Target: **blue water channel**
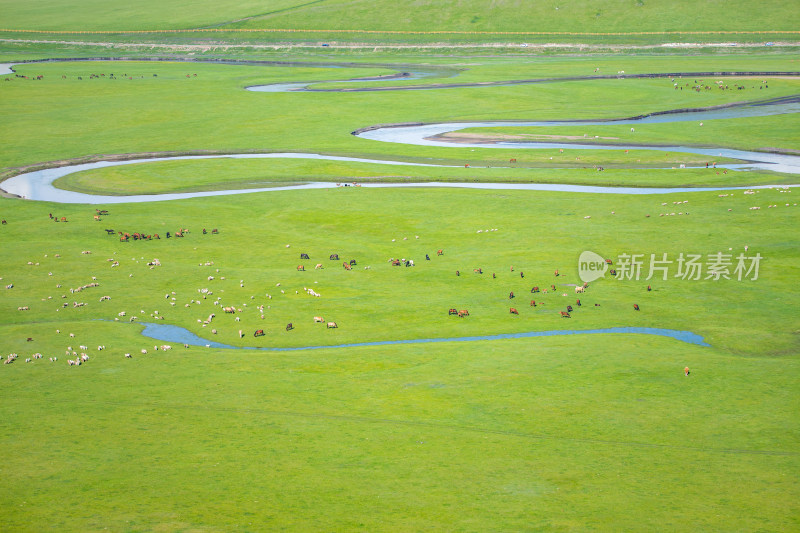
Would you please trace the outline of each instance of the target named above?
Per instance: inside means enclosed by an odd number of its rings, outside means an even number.
[[[378,341],[332,345],[307,346],[303,347],[241,347],[229,345],[204,339],[184,328],[172,325],[149,323],[141,322],[145,327],[141,334],[157,340],[191,345],[225,349],[241,349],[275,351],[294,351],[318,349],[329,349],[406,344],[413,344],[447,342],[467,342],[568,335],[620,333],[654,335],[669,337],[684,342],[701,346],[710,346],[702,337],[692,332],[658,328],[636,327],[619,327],[584,330],[553,330],[477,336]]]
[[[278,191],[335,188],[337,184],[330,182],[313,182],[297,185],[260,188],[143,195],[116,196],[87,194],[55,188],[52,183],[57,179],[79,171],[116,166],[163,161],[220,158],[295,158],[344,161],[406,166],[441,166],[436,165],[332,156],[304,153],[272,153],[268,154],[245,154],[165,157],[123,161],[107,161],[52,168],[17,175],[4,181],[0,185],[6,192],[31,200],[68,204],[109,204],[150,202],[262,192],[274,192]],[[609,187],[562,184],[483,182],[458,182],[380,183],[372,182],[359,185],[370,188],[398,188],[405,187],[462,188],[500,190],[517,190],[609,194],[629,194],[640,195],[756,189],[797,186],[793,185],[766,185],[743,187],[675,187],[669,188]]]

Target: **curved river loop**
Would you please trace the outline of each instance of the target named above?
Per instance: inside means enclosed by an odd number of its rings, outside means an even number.
[[[686,146],[659,146],[518,142],[479,143],[447,142],[439,136],[467,128],[480,128],[504,126],[538,126],[551,127],[585,125],[624,125],[716,120],[798,113],[800,109],[800,95],[791,97],[698,110],[672,110],[643,116],[608,120],[459,122],[431,124],[405,124],[363,128],[351,133],[365,140],[426,146],[471,147],[525,150],[534,149],[607,150],[645,149],[676,153],[688,153],[740,160],[745,163],[717,166],[734,170],[758,169],[800,175],[800,156],[719,148],[702,148]],[[436,167],[440,165],[345,157],[308,153],[240,154],[162,157],[118,161],[104,161],[52,168],[20,174],[2,182],[2,189],[8,193],[27,199],[60,203],[84,203],[89,204],[147,202],[284,190],[332,188],[337,185],[329,182],[315,182],[291,186],[144,195],[117,196],[86,194],[55,188],[53,181],[76,172],[113,166],[183,159],[236,158],[297,158],[356,162],[391,165]],[[529,184],[492,182],[446,182],[394,183],[362,183],[366,187],[445,187],[611,194],[658,194],[764,188],[774,186],[742,187],[674,188],[607,187],[554,184]],[[310,82],[285,83],[246,87],[251,91],[261,92],[324,91],[351,91],[436,89],[456,87],[477,87],[558,81],[581,81],[616,78],[640,78],[678,76],[682,73],[665,73],[618,76],[595,76],[575,78],[552,78],[482,83],[440,84],[424,86],[364,87],[353,89],[309,89]],[[395,80],[410,81],[434,76],[436,72],[416,71],[387,76],[355,79],[345,81]],[[13,73],[13,64],[0,64],[0,75]],[[740,75],[756,73],[683,73],[683,75]],[[800,75],[794,72],[760,74]],[[342,65],[317,65],[330,68]]]

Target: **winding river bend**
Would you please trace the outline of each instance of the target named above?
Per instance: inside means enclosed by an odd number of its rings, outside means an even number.
[[[538,149],[605,150],[643,149],[677,153],[688,153],[705,155],[712,159],[721,157],[742,160],[743,164],[725,166],[735,170],[758,169],[800,175],[800,156],[719,148],[704,148],[685,146],[610,145],[530,142],[456,143],[440,138],[444,134],[464,129],[506,126],[538,126],[551,127],[585,125],[630,125],[654,123],[702,121],[799,113],[800,109],[800,95],[779,99],[698,110],[672,110],[645,116],[607,120],[505,121],[396,125],[363,128],[352,133],[362,140],[416,145],[474,147],[523,150]],[[344,161],[403,166],[425,166],[434,167],[438,165],[332,156],[308,153],[282,153],[252,154],[185,156],[91,163],[48,169],[16,175],[2,183],[2,190],[26,199],[62,203],[108,204],[114,203],[145,202],[295,189],[314,189],[335,187],[333,183],[317,182],[294,186],[147,195],[115,196],[86,194],[54,188],[53,181],[75,172],[112,166],[181,159],[236,158],[295,158]],[[478,183],[429,182],[425,183],[368,183],[364,187],[451,187],[489,189],[552,191],[609,194],[663,194],[681,192],[715,191],[770,187],[651,188],[625,187],[601,187],[555,184]],[[555,81],[580,81],[609,78],[607,75],[574,78],[555,78],[485,83],[472,83],[422,86],[359,88],[350,90],[405,90],[423,88],[474,87]],[[250,91],[277,92],[307,90],[308,82],[247,87]],[[361,78],[348,81],[366,81],[370,79],[394,79],[410,80],[433,76],[432,72],[419,71],[380,78]],[[679,76],[665,73],[620,76],[628,78]],[[0,74],[13,73],[13,64],[0,64]],[[742,75],[755,73],[689,73],[685,75]],[[796,72],[782,73],[757,73],[765,75],[776,74],[796,76]],[[348,91],[348,89],[321,89],[331,91]]]
[[[758,117],[800,113],[800,95],[789,98],[702,110],[676,110],[636,117],[607,120],[463,122],[428,124],[394,125],[382,127],[370,127],[354,131],[353,135],[370,140],[393,143],[431,146],[496,148],[509,149],[625,150],[642,149],[676,153],[688,153],[706,155],[712,158],[721,157],[737,159],[749,162],[737,168],[771,170],[776,172],[800,174],[800,156],[719,148],[704,148],[685,146],[657,146],[524,142],[472,143],[447,141],[440,137],[445,134],[469,128],[516,127],[544,127],[622,125],[686,122],[698,122],[749,117]]]
[[[315,182],[299,185],[278,187],[141,195],[116,196],[88,194],[59,189],[52,185],[56,179],[79,171],[123,165],[171,160],[182,160],[220,158],[296,158],[345,161],[394,165],[438,166],[400,162],[341,157],[302,153],[274,153],[270,154],[240,154],[213,156],[183,156],[122,161],[89,163],[48,169],[17,175],[2,182],[2,188],[7,192],[26,199],[68,204],[104,204],[150,202],[262,192],[333,188],[338,186],[333,182]],[[481,182],[446,182],[388,183],[363,183],[362,187],[377,188],[424,187],[543,191],[606,194],[631,194],[640,195],[772,188],[776,185],[765,185],[746,187],[667,188],[607,187],[560,184]]]

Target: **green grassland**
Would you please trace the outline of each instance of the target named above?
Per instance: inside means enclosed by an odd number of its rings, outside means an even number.
[[[470,0],[456,3],[408,0],[389,2],[345,1],[307,2],[299,0],[278,0],[267,4],[256,2],[155,2],[148,0],[123,6],[95,1],[84,2],[66,11],[58,2],[23,3],[16,0],[3,0],[0,6],[4,14],[3,29],[66,30],[158,30],[191,28],[258,29],[352,30],[419,32],[451,31],[467,33],[482,32],[592,32],[739,31],[796,30],[800,19],[793,5],[772,0],[757,5],[740,0],[725,2],[690,2],[686,0],[673,0],[669,2],[617,1],[589,2],[585,0],[564,4],[551,0],[533,3],[507,0],[494,1],[489,9],[484,1]]]
[[[800,443],[797,202],[792,188],[654,195],[612,195],[468,189],[342,187],[246,194],[144,204],[74,205],[0,198],[0,330],[0,355],[20,354],[15,363],[0,366],[1,531],[120,531],[794,531],[800,528]],[[648,150],[580,151],[410,146],[363,140],[350,132],[381,123],[501,120],[604,119],[797,95],[797,79],[769,78],[769,89],[679,91],[668,78],[591,80],[402,91],[253,93],[247,85],[313,81],[315,89],[500,82],[535,78],[669,72],[736,71],[797,71],[797,53],[646,56],[636,54],[510,57],[496,54],[222,50],[136,50],[132,56],[308,62],[292,66],[142,61],[81,61],[17,65],[15,75],[0,76],[0,180],[29,167],[181,153],[302,152],[446,165],[434,168],[294,159],[165,161],[87,171],[62,178],[56,186],[92,193],[127,194],[247,188],[313,181],[496,181],[648,186],[795,184],[794,175],[669,168],[707,158]],[[28,5],[0,0],[6,28],[56,29],[289,28],[487,31],[602,31],[796,29],[798,14],[789,4],[607,2],[574,4],[494,2],[490,21],[478,2],[440,3],[289,2],[221,4],[134,4]],[[798,150],[795,115],[637,126],[608,126],[478,129],[477,134],[598,136],[640,143]],[[711,346],[699,346],[661,336],[615,333],[341,347],[352,344],[629,326],[692,331]],[[704,263],[716,253],[731,254],[730,279],[681,279],[673,261],[667,278],[646,276],[651,255],[700,254]],[[576,295],[578,256],[587,249],[620,263],[620,254],[643,254],[645,265],[638,281],[607,275]],[[1,43],[3,61],[71,56],[123,57],[130,50],[66,44]],[[240,349],[188,347],[143,337],[141,321],[170,324]],[[412,81],[335,82],[420,69],[436,76]],[[733,271],[740,253],[762,256],[757,279]],[[121,242],[116,232],[159,234],[158,239]],[[91,356],[82,366],[67,366],[73,350]],[[390,258],[413,258],[415,267],[391,266]],[[449,308],[470,310],[465,318],[448,315]],[[315,315],[338,324],[336,329],[314,322]],[[182,238],[165,238],[181,228],[189,229]]]
[[[529,193],[508,191],[338,189],[319,191],[291,191],[145,205],[115,205],[101,222],[92,220],[93,208],[2,200],[2,256],[4,293],[0,331],[5,352],[44,353],[45,359],[3,366],[3,488],[15,495],[2,520],[9,529],[34,530],[45,524],[65,529],[160,530],[367,529],[544,530],[698,528],[794,530],[797,514],[797,337],[797,250],[791,235],[798,222],[797,207],[783,205],[793,195],[772,190],[722,197],[713,192],[637,197]],[[741,252],[744,243],[764,256],[758,280],[601,280],[593,283],[567,325],[557,312],[575,299],[577,255],[588,248],[613,258],[622,253]],[[239,346],[315,346],[356,342],[620,326],[652,326],[695,331],[712,345],[704,348],[665,338],[620,334],[272,352],[182,348],[156,352],[131,317],[180,325],[211,339]],[[160,233],[162,239],[122,243],[105,228]],[[68,368],[64,348],[89,345],[90,362]],[[331,252],[359,263],[349,272],[327,257]],[[93,506],[63,506],[44,502],[92,498]],[[390,257],[414,257],[414,268],[389,266]],[[211,302],[242,308],[239,323]],[[184,239],[165,239],[166,230],[191,229]],[[312,322],[316,314],[339,323],[336,330]],[[466,319],[446,315],[450,306],[471,310]],[[197,322],[214,311],[218,315],[208,328]],[[531,295],[531,285],[560,289]],[[93,282],[101,284],[73,294],[67,290]],[[311,286],[323,296],[315,299],[301,289]],[[657,217],[682,208],[690,215]],[[48,212],[70,221],[53,224]]]
[[[709,157],[654,153],[645,151],[621,152],[614,155],[582,150],[578,152],[567,149],[562,153],[551,149],[531,160],[521,158],[511,166],[539,165],[551,168],[509,168],[509,162],[491,162],[503,168],[459,167],[400,167],[377,164],[285,159],[252,160],[242,159],[183,160],[136,164],[77,172],[56,180],[54,185],[58,188],[91,194],[118,196],[137,194],[155,194],[279,187],[310,182],[404,183],[436,182],[568,183],[577,185],[655,187],[666,185],[677,187],[717,186],[721,187],[792,184],[798,180],[792,176],[766,172],[736,172],[717,169],[676,169],[681,164],[688,163],[702,167]],[[643,170],[634,168],[644,153],[651,164],[660,160],[667,170]],[[575,165],[576,156],[585,169],[561,168]],[[608,170],[617,169],[614,173],[598,173],[596,165]],[[729,160],[718,158],[719,163]]]

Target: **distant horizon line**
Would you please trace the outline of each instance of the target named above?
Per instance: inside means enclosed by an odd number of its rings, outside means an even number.
[[[33,29],[0,29],[0,32],[19,33],[85,34],[115,34],[122,33],[145,34],[168,33],[237,32],[299,33],[340,33],[363,34],[403,34],[426,35],[450,35],[454,34],[473,35],[483,35],[580,36],[630,36],[653,35],[751,35],[766,34],[770,35],[793,34],[800,34],[800,30],[705,30],[683,31],[651,31],[629,32],[574,32],[520,31],[483,31],[439,30],[428,31],[414,30],[376,30],[354,29],[321,29],[257,28],[185,28],[181,29],[134,30],[55,30]]]

